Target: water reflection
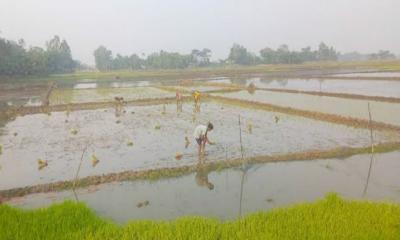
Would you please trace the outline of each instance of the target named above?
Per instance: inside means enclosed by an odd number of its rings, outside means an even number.
[[[344,160],[336,159],[283,163],[283,162],[255,165],[246,170],[228,169],[222,171],[206,172],[206,180],[215,186],[211,192],[206,185],[199,187],[194,181],[198,172],[183,177],[153,181],[117,182],[75,190],[80,201],[85,202],[101,216],[114,219],[119,222],[126,222],[133,219],[173,219],[180,216],[191,215],[209,216],[224,219],[238,218],[238,213],[243,216],[251,212],[284,206],[298,202],[311,201],[321,198],[328,192],[337,192],[347,198],[362,198],[369,165],[369,155],[358,155]],[[400,202],[400,180],[398,176],[400,165],[399,159],[400,151],[375,155],[373,173],[370,178],[367,192],[364,198],[372,200],[388,200]],[[9,203],[13,205],[28,208],[41,207],[68,199],[75,199],[73,192],[68,191],[45,194],[36,194],[16,199]],[[145,208],[137,208],[135,204],[148,200],[152,204]]]
[[[199,156],[198,163],[196,167],[195,181],[198,186],[201,187],[205,187],[209,189],[209,190],[213,190],[214,188],[214,184],[209,181],[208,176],[211,170],[212,169],[208,169],[204,164],[205,162],[205,158],[201,156]]]

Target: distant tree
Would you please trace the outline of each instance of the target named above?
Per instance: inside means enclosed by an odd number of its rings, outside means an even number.
[[[368,60],[370,56],[366,54],[362,54],[358,52],[354,51],[355,52],[350,52],[338,55],[338,60],[341,61],[363,61]]]
[[[328,47],[325,43],[321,42],[319,46],[319,48],[317,54],[317,60],[323,60],[321,61],[332,60],[337,60],[338,53],[337,53],[333,47]]]
[[[387,50],[381,50],[377,53],[374,53],[369,55],[369,59],[374,60],[387,60],[396,59],[396,58],[395,54],[394,54]]]
[[[302,61],[304,62],[311,61],[315,61],[317,57],[317,53],[316,52],[311,50],[311,47],[307,46],[309,47],[302,48],[300,53]]]
[[[256,63],[258,59],[256,58],[254,54],[249,53],[246,48],[238,44],[235,44],[231,47],[230,52],[228,58],[228,60],[232,63],[242,65],[248,65]]]
[[[48,58],[48,69],[50,73],[61,73],[72,72],[74,69],[74,60],[72,59],[71,52],[70,48],[66,40],[61,40],[56,34],[51,40],[46,43],[46,47]]]
[[[178,53],[174,52],[167,52],[162,50],[158,53],[153,53],[148,56],[146,60],[146,66],[150,68],[157,69],[170,69],[185,68],[189,66],[191,61],[191,55],[182,55]]]
[[[27,54],[29,65],[30,70],[30,74],[35,75],[42,75],[47,74],[49,73],[48,62],[48,56],[45,50],[39,47],[32,47],[28,50]]]
[[[276,54],[274,50],[268,47],[263,48],[265,49],[260,50],[260,54],[262,61],[262,63],[267,64],[273,64],[277,62],[276,58]]]
[[[94,53],[96,68],[101,71],[107,71],[112,70],[113,64],[113,62],[112,51],[103,46],[99,46],[94,52]]]
[[[288,45],[284,44],[283,44],[277,49],[276,54],[277,60],[278,62],[276,63],[290,64],[291,62],[291,56]]]
[[[210,64],[211,50],[207,48],[202,49],[204,50],[193,49],[190,55],[190,61],[191,65],[200,67],[207,66]]]

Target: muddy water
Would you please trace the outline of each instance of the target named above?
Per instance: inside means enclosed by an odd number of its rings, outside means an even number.
[[[37,87],[15,86],[12,88],[8,88],[0,84],[0,108],[6,106],[40,106],[42,103],[42,99],[46,92],[48,86]]]
[[[317,79],[290,79],[270,80],[266,80],[258,78],[247,79],[247,84],[254,83],[257,87],[268,88],[281,89],[319,92],[338,93],[356,94],[361,95],[374,96],[391,97],[400,98],[400,81],[370,80],[353,80],[349,79],[343,80],[337,80],[331,79],[327,80]]]
[[[370,155],[359,155],[344,159],[334,159],[299,162],[273,163],[251,166],[243,177],[243,190],[241,186],[243,172],[238,169],[230,169],[219,172],[199,172],[178,178],[151,182],[144,181],[113,183],[77,190],[77,199],[86,203],[100,215],[124,223],[133,219],[173,219],[180,216],[191,215],[209,216],[221,219],[230,219],[238,217],[241,208],[241,214],[247,214],[260,210],[265,210],[294,203],[314,200],[322,197],[329,192],[336,192],[347,198],[367,199],[400,202],[400,179],[398,175],[400,168],[400,151],[385,154],[375,155],[369,183],[365,195],[363,195],[366,184],[370,160]],[[71,190],[57,193],[37,194],[12,200],[9,204],[25,208],[37,208],[68,199],[74,200],[75,197]],[[136,204],[149,200],[149,206],[138,208]],[[206,181],[214,185],[211,191],[207,186]]]
[[[298,94],[258,90],[253,94],[251,94],[246,91],[214,94],[214,95],[227,97],[272,104],[285,107],[289,107],[303,110],[320,112],[324,113],[333,114],[367,120],[369,119],[368,108],[368,101],[362,100],[347,99],[332,97],[307,95],[305,94]],[[390,103],[374,101],[369,101],[373,120],[376,121],[394,125],[400,126],[400,104],[396,103]]]
[[[168,105],[164,106],[128,107],[123,115],[116,118],[114,109],[102,109],[72,112],[68,114],[64,112],[56,112],[49,115],[41,114],[27,115],[5,124],[1,131],[0,143],[3,147],[3,153],[0,157],[0,189],[5,189],[73,179],[82,156],[83,162],[80,177],[130,170],[137,170],[195,164],[197,160],[197,147],[192,135],[193,129],[199,124],[205,124],[210,120],[216,129],[208,135],[216,144],[207,147],[209,161],[236,158],[240,157],[238,116],[241,115],[243,142],[245,156],[251,156],[281,154],[313,150],[325,150],[345,146],[358,147],[370,145],[369,131],[288,115],[211,103],[203,103],[199,114],[194,114],[192,104],[184,104],[182,113],[176,114],[176,105]],[[399,137],[390,132],[375,132],[375,142],[395,141]],[[38,171],[38,159],[48,160],[48,167]],[[91,166],[92,153],[101,161],[95,168]],[[184,157],[180,160],[174,159],[177,153],[182,153]],[[192,142],[185,149],[185,136]],[[131,141],[134,146],[129,146]]]

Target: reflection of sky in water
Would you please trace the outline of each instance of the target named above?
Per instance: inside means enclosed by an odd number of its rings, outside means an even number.
[[[384,102],[359,100],[322,96],[318,96],[303,94],[298,94],[279,92],[274,92],[261,90],[257,90],[254,94],[250,94],[246,91],[212,94],[214,95],[245,100],[271,104],[285,107],[289,107],[297,109],[326,113],[367,120],[369,120],[368,109],[368,102],[370,103],[372,116],[372,120],[389,124],[400,126],[400,104]]]
[[[224,219],[236,218],[239,214],[242,171],[238,170],[229,169],[219,172],[212,172],[208,173],[208,179],[214,186],[213,191],[197,183],[196,173],[173,179],[160,180],[151,182],[143,181],[113,183],[77,190],[77,196],[79,200],[85,202],[101,216],[124,223],[132,219],[173,219],[180,216],[191,215],[209,216]],[[271,163],[253,166],[249,169],[244,177],[242,199],[242,213],[247,214],[260,210],[266,210],[274,207],[283,206],[299,202],[310,201],[321,198],[329,192],[337,192],[347,198],[364,198],[363,194],[369,167],[370,155],[359,155],[344,159],[334,159],[310,161]],[[365,198],[372,200],[386,200],[400,202],[400,180],[398,173],[400,166],[398,159],[400,151],[376,155],[374,162],[368,187]],[[26,208],[33,208],[40,207],[67,199],[76,199],[71,190],[57,193],[37,194],[16,199],[10,204]],[[137,203],[149,201],[149,206],[138,208]]]
[[[395,97],[400,98],[400,81],[382,80],[352,80],[348,79],[344,80],[337,80],[331,79],[327,80],[319,79],[287,79],[271,80],[256,78],[246,79],[246,85],[253,83],[258,87],[265,88],[272,88],[293,90],[325,92],[334,93],[342,93],[363,95],[372,96]]]
[[[400,72],[372,72],[370,73],[354,73],[340,74],[330,75],[332,76],[336,76],[341,77],[339,76],[350,77],[400,77]]]
[[[97,88],[97,83],[78,83],[74,85],[73,88],[76,89],[92,89]]]

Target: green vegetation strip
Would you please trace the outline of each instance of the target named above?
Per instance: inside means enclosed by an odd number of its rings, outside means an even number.
[[[336,124],[340,124],[357,128],[361,128],[368,129],[371,127],[375,130],[381,130],[400,131],[400,126],[397,126],[380,122],[374,121],[369,122],[368,120],[346,117],[340,115],[330,114],[318,112],[303,110],[289,107],[284,107],[272,104],[256,102],[256,101],[241,100],[233,98],[229,98],[220,96],[208,96],[208,99],[216,101],[221,103],[256,109],[260,109],[268,111],[278,112],[286,114],[294,115],[321,121],[331,122]]]
[[[55,240],[77,239],[81,240],[110,239],[126,240],[131,239],[186,239],[299,239],[373,239],[392,240],[400,238],[400,205],[392,203],[346,200],[335,194],[328,194],[325,198],[312,203],[303,203],[283,208],[279,208],[266,212],[258,212],[239,219],[223,222],[217,219],[192,216],[182,217],[172,221],[152,221],[146,220],[132,221],[122,226],[100,218],[84,204],[69,201],[46,208],[34,210],[23,210],[4,205],[0,206],[0,240],[23,240],[27,239],[38,240],[46,239]]]
[[[7,199],[35,193],[41,193],[71,189],[76,188],[82,188],[94,185],[113,182],[124,181],[149,180],[156,180],[166,178],[170,178],[182,176],[196,172],[200,167],[208,171],[220,171],[224,169],[241,166],[244,161],[240,158],[235,159],[215,161],[208,162],[201,166],[194,165],[190,165],[167,168],[161,168],[137,171],[132,170],[116,173],[112,173],[81,178],[76,181],[70,180],[24,187],[0,191],[0,197]],[[258,156],[246,158],[247,163],[252,164],[287,161],[301,161],[321,159],[344,158],[359,154],[366,154],[371,152],[371,147],[362,147],[358,148],[344,147],[323,151],[309,151],[277,155],[270,155]],[[382,153],[400,150],[400,142],[391,142],[374,145],[374,153]]]

